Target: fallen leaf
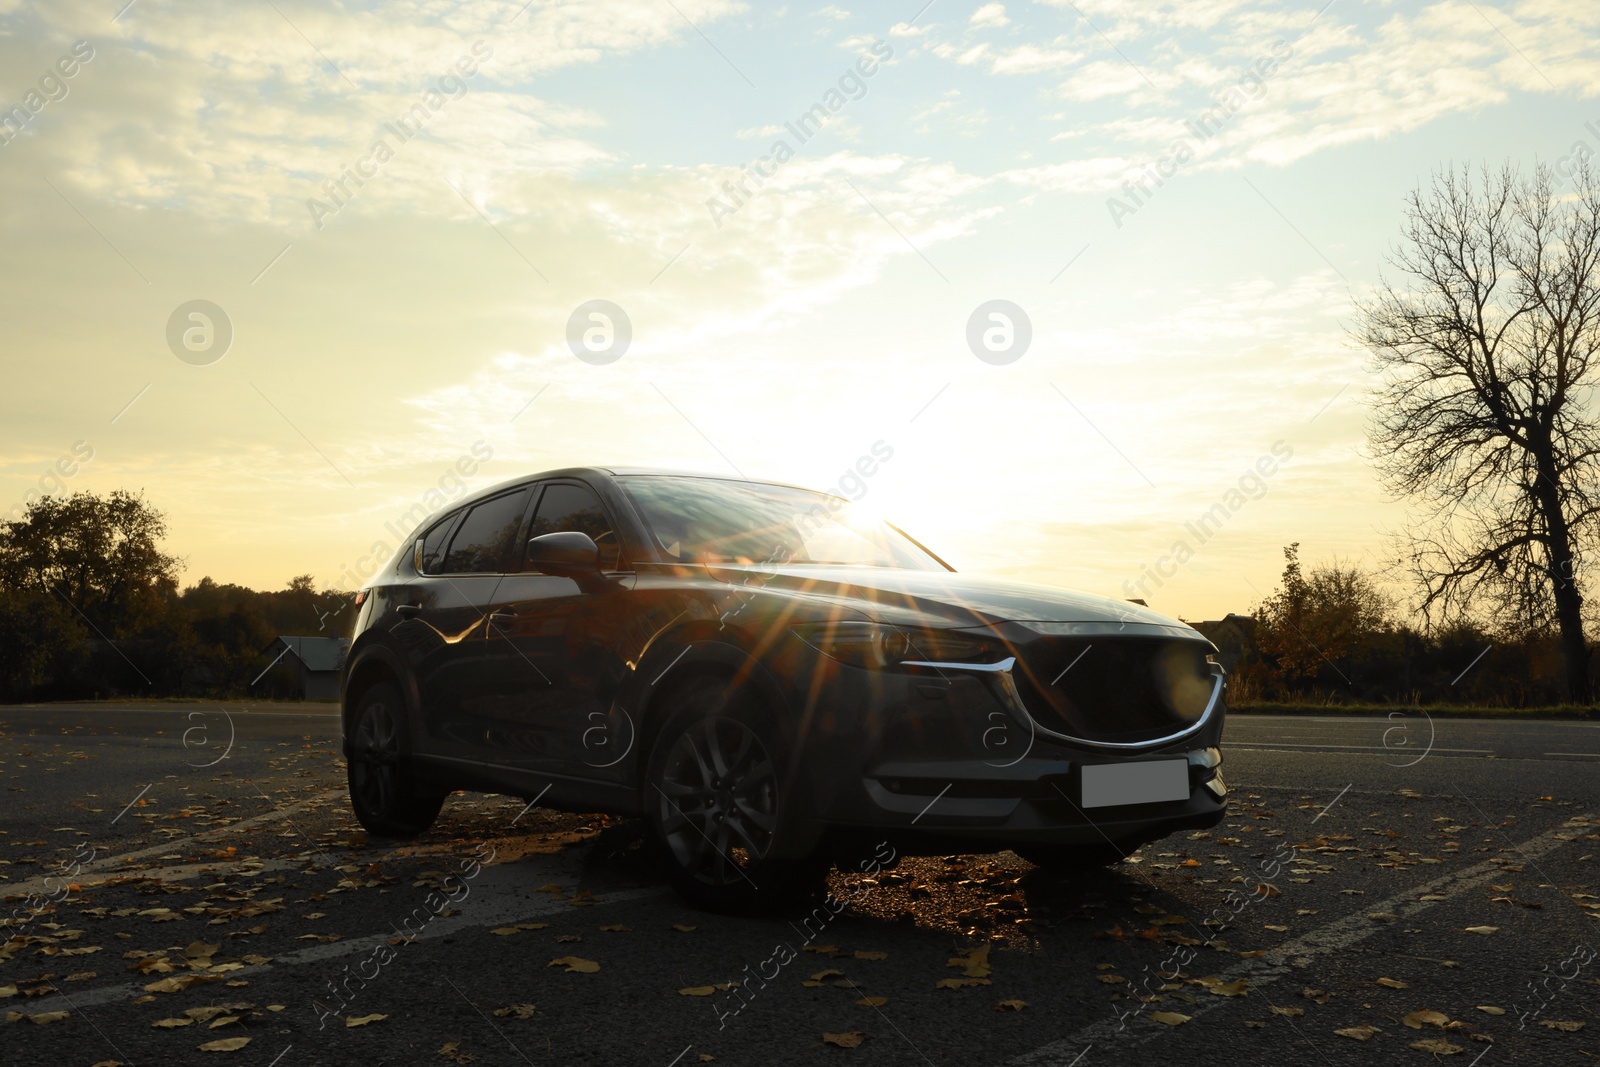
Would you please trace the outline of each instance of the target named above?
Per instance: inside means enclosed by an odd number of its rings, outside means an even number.
[[[1368,1025],[1361,1025],[1349,1028],[1334,1030],[1336,1035],[1363,1041],[1369,1040],[1376,1033],[1382,1032],[1379,1028]]]
[[[819,982],[831,977],[843,977],[843,972],[836,969],[826,969],[810,975],[810,981]]]
[[[1503,1016],[1505,1013],[1505,1009],[1494,1006],[1480,1005],[1475,1009],[1493,1016]]]
[[[1421,1010],[1404,1015],[1401,1021],[1408,1027],[1414,1029],[1420,1029],[1425,1025],[1430,1025],[1442,1028],[1450,1021],[1448,1016],[1432,1010]]]
[[[675,924],[671,927],[676,931],[685,933],[694,931],[698,928],[693,925]]]
[[[1218,975],[1197,980],[1199,984],[1215,995],[1227,997],[1235,997],[1247,995],[1248,979],[1242,978],[1229,982],[1223,982]]]
[[[862,1044],[863,1036],[858,1032],[831,1033],[824,1032],[823,1037],[823,1043],[845,1048],[854,1048]]]
[[[855,959],[870,960],[882,960],[887,958],[887,953],[882,951],[870,950],[858,950],[853,953]]]
[[[347,1028],[351,1028],[363,1026],[376,1022],[385,1020],[390,1017],[387,1014],[375,1013],[359,1017],[346,1017],[345,1024]]]
[[[46,1012],[31,1014],[16,1012],[7,1012],[7,1022],[29,1022],[39,1025],[47,1025],[67,1019],[71,1013],[67,1011],[59,1011],[57,1012]]]
[[[629,929],[626,925],[618,924],[602,926],[598,929],[603,932],[629,932]]]
[[[936,988],[947,989],[957,989],[979,985],[992,985],[991,980],[987,978],[971,977],[955,977],[951,978],[941,979],[936,982]]]
[[[1188,1022],[1193,1017],[1176,1012],[1159,1011],[1150,1013],[1148,1017],[1154,1021],[1169,1026],[1177,1026]]]
[[[457,1042],[447,1042],[437,1050],[437,1054],[457,1064],[467,1064],[473,1062],[476,1057],[461,1051]]]
[[[687,987],[678,989],[679,994],[685,996],[703,997],[713,995],[716,991],[716,986],[712,985],[708,986]]]
[[[155,1021],[151,1025],[156,1028],[171,1029],[191,1025],[195,1020],[191,1018],[168,1018]]]
[[[1273,1014],[1288,1017],[1304,1016],[1304,1009],[1291,1006],[1285,1006],[1281,1007],[1275,1006],[1270,1009]]]
[[[1486,936],[1494,934],[1498,932],[1499,926],[1483,926],[1466,927],[1464,931]]]
[[[1582,1021],[1574,1021],[1540,1020],[1540,1025],[1548,1028],[1565,1032],[1575,1032],[1581,1030],[1586,1024]]]
[[[520,932],[518,928],[514,926],[503,926],[505,927],[492,928],[489,932],[494,935],[503,936],[510,936]]]
[[[567,973],[596,973],[600,968],[599,962],[572,956],[553,959],[547,966],[564,966]]]
[[[1006,1011],[1019,1012],[1028,1006],[1026,1001],[1019,999],[1010,999],[997,1002],[994,1007],[996,1011]]]
[[[990,946],[988,942],[969,951],[966,956],[951,958],[947,960],[947,967],[963,967],[963,974],[967,977],[983,977],[992,973],[988,961]]]
[[[493,1014],[498,1017],[509,1017],[523,1019],[532,1017],[537,1011],[536,1006],[530,1003],[519,1003],[500,1008],[494,1009]]]
[[[1454,1044],[1443,1038],[1437,1039],[1428,1039],[1412,1042],[1408,1047],[1415,1050],[1427,1052],[1436,1055],[1452,1055],[1464,1052],[1466,1048]]]
[[[1409,988],[1408,983],[1398,980],[1386,977],[1381,977],[1375,980],[1376,984],[1389,988],[1396,989],[1404,989]]]

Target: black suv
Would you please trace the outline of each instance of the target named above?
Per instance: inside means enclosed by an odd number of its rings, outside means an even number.
[[[1226,792],[1220,772],[1224,680],[1209,641],[1188,626],[1138,605],[1046,586],[964,577],[899,529],[859,514],[844,498],[774,483],[638,469],[573,468],[522,478],[479,492],[431,520],[364,590],[342,681],[342,721],[352,806],[372,834],[405,837],[425,831],[455,788],[510,793],[551,808],[641,815],[677,890],[703,906],[731,911],[816,885],[834,856],[887,839],[900,854],[1012,849],[1039,866],[1064,869],[1111,862],[1175,829],[1209,827],[1222,819]]]

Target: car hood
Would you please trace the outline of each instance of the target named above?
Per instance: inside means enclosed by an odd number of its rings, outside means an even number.
[[[1204,640],[1203,636],[1181,621],[1124,600],[1050,586],[946,572],[901,570],[875,567],[825,566],[723,566],[712,567],[713,575],[726,582],[839,603],[880,622],[912,626],[969,627],[1021,622],[1033,624],[1031,628],[1058,634],[1094,634],[1115,633],[1158,635]]]

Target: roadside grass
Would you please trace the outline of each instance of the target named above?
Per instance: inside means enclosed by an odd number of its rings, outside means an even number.
[[[1436,718],[1467,718],[1524,720],[1539,719],[1574,720],[1600,719],[1600,706],[1560,705],[1521,707],[1445,704],[1412,705],[1365,703],[1250,702],[1228,706],[1228,714],[1385,717],[1393,713],[1409,715],[1426,715]]]

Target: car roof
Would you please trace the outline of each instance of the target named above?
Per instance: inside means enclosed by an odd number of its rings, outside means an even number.
[[[579,478],[598,475],[607,477],[630,476],[662,476],[709,479],[781,486],[822,493],[812,488],[770,479],[751,478],[737,475],[641,466],[596,465],[594,466],[570,467],[525,474],[490,485],[446,506],[450,510],[493,496],[498,493],[530,482],[564,477]]]

